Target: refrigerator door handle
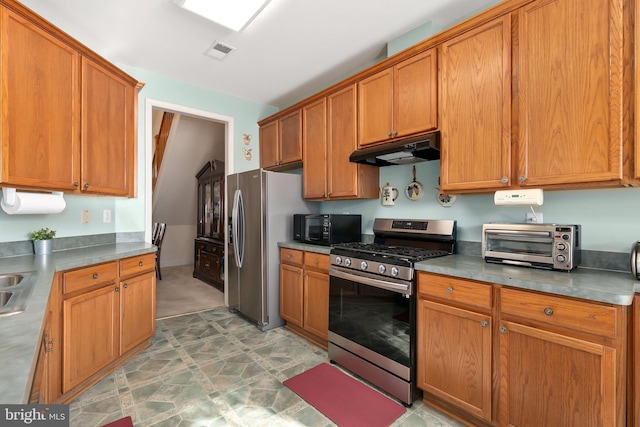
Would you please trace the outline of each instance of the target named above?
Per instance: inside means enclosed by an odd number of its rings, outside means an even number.
[[[239,262],[238,267],[241,268],[243,263],[245,250],[245,224],[246,226],[245,217],[245,213],[243,195],[241,191],[239,191],[238,206],[238,235],[238,239],[237,244],[239,256]]]
[[[238,252],[238,246],[240,243],[238,239],[238,210],[239,206],[240,190],[235,190],[232,211],[232,238],[235,243],[234,247],[234,256],[236,264],[239,268],[241,266],[239,253]]]

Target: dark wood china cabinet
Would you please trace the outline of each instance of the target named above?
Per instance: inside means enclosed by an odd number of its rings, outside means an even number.
[[[193,276],[208,283],[224,292],[224,174],[225,170],[223,161],[213,160],[206,163],[196,176],[198,184],[197,219],[197,236],[195,240],[194,269]]]

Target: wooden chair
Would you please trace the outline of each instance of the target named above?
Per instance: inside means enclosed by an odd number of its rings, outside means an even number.
[[[160,260],[162,243],[166,228],[166,223],[154,223],[153,227],[152,236],[152,243],[157,246],[156,261],[156,274],[159,279],[162,280],[161,272],[160,267]]]

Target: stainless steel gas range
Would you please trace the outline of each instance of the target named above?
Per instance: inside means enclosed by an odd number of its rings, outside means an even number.
[[[328,351],[330,360],[347,369],[380,388],[409,406],[418,395],[415,379],[415,328],[416,324],[415,263],[426,259],[449,255],[455,252],[456,238],[456,222],[451,220],[431,220],[385,219],[377,218],[374,222],[374,243],[345,243],[333,247],[330,254],[329,337]]]

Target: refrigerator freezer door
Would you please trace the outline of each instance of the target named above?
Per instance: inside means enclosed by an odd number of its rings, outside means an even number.
[[[231,255],[227,257],[227,288],[226,286],[228,304],[231,310],[237,310],[239,301],[239,272],[236,242],[236,216],[234,213],[237,209],[236,199],[235,195],[239,192],[237,184],[238,180],[237,175],[230,175],[227,180],[227,194],[234,195],[233,203],[227,204],[228,230],[228,240],[227,253]]]

